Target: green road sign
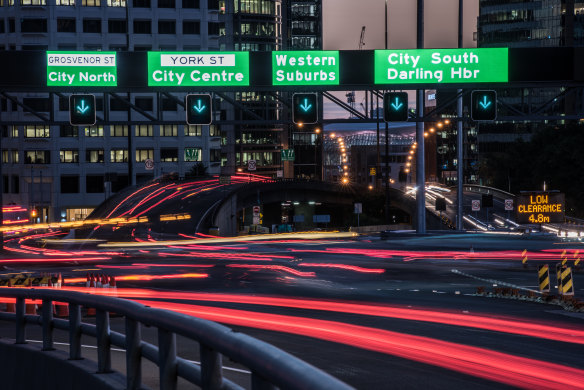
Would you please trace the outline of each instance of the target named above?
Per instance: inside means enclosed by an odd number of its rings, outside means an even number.
[[[47,51],[47,86],[62,86],[66,87],[87,86],[96,87],[117,86],[117,77],[116,52],[98,52],[92,51],[88,52],[64,51],[57,52],[53,51]]]
[[[272,54],[272,83],[274,86],[287,85],[339,85],[339,51],[274,51]]]
[[[497,82],[508,82],[508,48],[470,48],[468,49],[424,49],[402,50],[375,50],[374,56],[375,70],[375,84],[423,84],[434,83],[439,84],[460,83]]]
[[[212,106],[211,95],[207,94],[190,94],[186,96],[185,102],[186,120],[187,124],[192,125],[210,125],[212,122]]]
[[[293,95],[293,108],[292,112],[293,116],[293,122],[297,124],[312,124],[318,122],[318,115],[317,94],[313,93],[298,93]]]
[[[198,148],[185,148],[184,155],[184,159],[186,162],[190,162],[201,161],[200,157],[200,149]]]
[[[148,86],[249,86],[249,52],[148,52]]]
[[[219,184],[224,184],[226,185],[231,184],[231,176],[227,175],[220,175],[219,178]]]
[[[69,104],[70,124],[80,126],[93,126],[96,122],[96,113],[95,96],[91,94],[75,94],[69,96]]]
[[[392,92],[388,93],[385,93],[383,102],[384,112],[384,120],[387,122],[403,122],[408,120],[408,94],[405,92]]]
[[[282,149],[281,152],[281,160],[284,161],[294,161],[295,159],[295,154],[294,149]]]
[[[494,121],[497,117],[497,95],[495,90],[476,90],[471,92],[471,118],[475,121]]]

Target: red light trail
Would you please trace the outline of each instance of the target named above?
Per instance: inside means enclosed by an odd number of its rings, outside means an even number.
[[[475,347],[418,336],[350,324],[307,318],[212,307],[153,301],[136,300],[137,302],[156,308],[166,309],[226,324],[283,332],[316,338],[392,355],[459,372],[481,378],[527,389],[539,388],[560,389],[571,388],[584,390],[584,370]]]
[[[332,268],[339,269],[348,270],[361,273],[373,273],[380,274],[386,271],[383,269],[373,269],[356,266],[344,264],[319,263],[299,263],[298,266],[307,267],[313,267]]]

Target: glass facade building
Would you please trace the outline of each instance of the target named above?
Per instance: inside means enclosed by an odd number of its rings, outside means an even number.
[[[3,121],[21,124],[2,127],[2,151],[4,202],[18,204],[39,211],[35,222],[68,220],[83,217],[112,194],[129,185],[140,184],[158,176],[176,172],[178,177],[184,177],[197,163],[204,164],[209,174],[231,174],[246,167],[248,160],[257,160],[258,174],[274,175],[281,168],[280,149],[289,147],[287,127],[270,123],[285,114],[283,99],[278,93],[264,94],[249,92],[214,93],[215,123],[209,126],[186,126],[182,94],[129,93],[119,94],[96,93],[97,116],[117,124],[96,126],[38,125],[37,113],[47,117],[54,114],[54,122],[68,123],[68,94],[30,93],[23,92],[0,97],[0,108]],[[289,45],[284,31],[283,8],[293,6],[278,0],[22,0],[0,2],[0,50],[189,51],[237,50],[251,51],[280,50]],[[220,120],[243,120],[247,119],[264,121],[253,125],[222,125]],[[148,124],[148,119],[140,111],[153,116],[160,111],[167,125]],[[147,170],[145,160],[154,160],[154,170]],[[144,121],[138,125],[123,124],[131,121]]]

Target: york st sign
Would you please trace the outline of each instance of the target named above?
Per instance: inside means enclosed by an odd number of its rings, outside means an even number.
[[[375,72],[374,70],[375,84],[432,84],[502,82],[508,82],[508,48],[473,48],[471,49],[427,49],[405,50],[375,50],[374,55]]]
[[[249,75],[249,52],[148,52],[148,86],[173,86],[177,87],[184,86],[249,86],[250,82]]]
[[[63,86],[67,87],[86,86],[117,86],[117,77],[116,52],[52,52],[50,51],[46,53],[47,59],[47,86]]]

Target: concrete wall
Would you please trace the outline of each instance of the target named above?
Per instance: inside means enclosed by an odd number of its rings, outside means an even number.
[[[86,359],[80,360],[68,360],[68,354],[62,351],[41,351],[40,346],[28,344],[17,345],[11,340],[0,340],[0,389],[27,390],[33,389],[44,390],[104,390],[125,389],[126,378],[119,373],[96,374],[97,366],[95,362]]]

